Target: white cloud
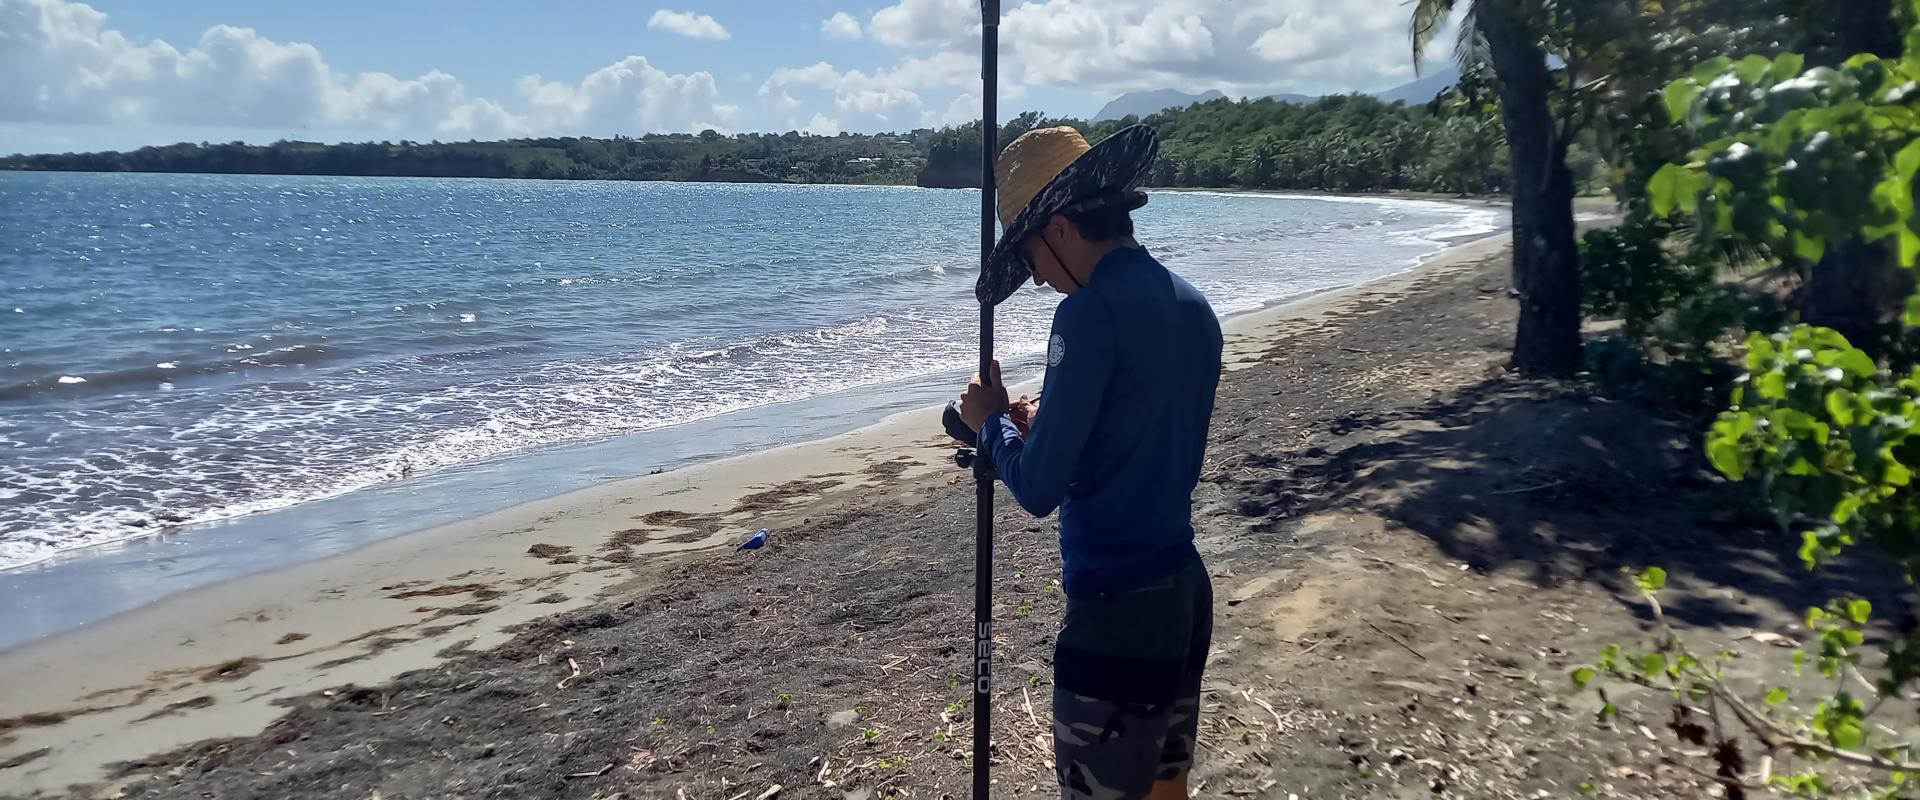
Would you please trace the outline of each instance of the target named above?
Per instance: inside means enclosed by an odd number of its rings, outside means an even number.
[[[648,23],[648,28],[665,30],[689,38],[722,40],[731,38],[731,34],[718,22],[709,15],[660,9],[653,14]]]
[[[923,112],[920,125],[927,128],[960,125],[980,118],[981,106],[981,98],[973,92],[965,92],[954,98],[943,112],[928,110]]]
[[[1323,55],[1338,48],[1337,24],[1324,19],[1285,19],[1280,25],[1266,30],[1250,45],[1250,50],[1263,60],[1275,62],[1310,59]]]
[[[1413,78],[1407,31],[1410,10],[1404,3],[1326,0],[1007,0],[1000,30],[1002,108],[1011,110],[1033,87],[1089,93],[1101,100],[1124,91],[1167,88],[1195,91],[1218,89],[1233,95],[1261,95],[1277,92],[1321,93],[1380,90]],[[980,24],[975,0],[897,0],[872,14],[863,31],[869,39],[918,53],[887,68],[842,70],[826,62],[774,71],[759,89],[763,104],[776,126],[800,127],[823,102],[832,101],[837,121],[851,129],[886,129],[915,118],[922,126],[961,123],[976,116]],[[1452,37],[1444,31],[1427,63],[1444,64]],[[837,15],[822,25],[823,33],[844,21]]]
[[[493,134],[507,132],[512,127],[484,101],[473,99],[457,79],[437,70],[409,80],[382,73],[345,74],[334,71],[311,44],[274,42],[249,29],[217,24],[204,32],[196,45],[183,51],[162,40],[139,45],[106,25],[107,16],[85,5],[54,0],[0,0],[0,75],[0,119],[28,122],[143,122],[274,127],[367,125]]]
[[[813,86],[827,88],[837,85],[842,75],[825,61],[801,68],[782,68],[775,70],[763,84],[759,91],[769,113],[777,120],[790,120],[775,124],[798,125],[792,121],[800,114],[801,102],[790,94],[790,88],[798,86]]]
[[[963,122],[977,115],[979,23],[976,0],[893,0],[863,20],[844,10],[820,22],[821,38],[803,37],[815,50],[846,50],[839,41],[859,37],[902,48],[891,63],[844,68],[853,54],[739,78],[741,85],[759,81],[759,107],[745,114],[721,94],[709,71],[666,72],[636,54],[584,76],[526,77],[511,94],[484,96],[455,76],[435,69],[413,76],[337,70],[314,45],[273,40],[251,29],[220,24],[187,41],[136,39],[115,28],[108,16],[84,4],[59,0],[0,0],[0,123],[173,125],[261,129],[278,135],[307,129],[412,138],[679,131],[747,127],[819,130],[898,130],[911,126]],[[1019,111],[1028,88],[1053,100],[1072,92],[1090,107],[1124,90],[1168,88],[1248,94],[1382,89],[1412,79],[1405,4],[1339,0],[1003,0],[1001,109]],[[704,14],[660,10],[649,25],[682,35],[727,36],[725,28]],[[1445,64],[1453,36],[1444,29],[1429,64]]]
[[[1156,7],[1146,13],[1139,23],[1123,27],[1120,34],[1119,51],[1127,54],[1128,58],[1145,63],[1168,63],[1173,64],[1203,62],[1214,55],[1212,30],[1199,14],[1177,12],[1168,7]]]
[[[475,96],[455,77],[437,70],[409,79],[378,72],[350,73],[334,70],[313,45],[273,41],[250,29],[216,24],[185,50],[159,40],[138,44],[107,25],[107,16],[83,4],[51,0],[0,0],[0,117],[0,122],[177,124],[245,127],[284,131],[302,128],[396,132],[405,136],[491,137],[532,134],[599,134],[694,130],[735,124],[738,108],[721,102],[710,73],[668,74],[634,55],[569,84],[529,76],[520,82],[521,98],[512,104]]]
[[[651,66],[644,57],[632,56],[592,73],[574,85],[543,81],[539,76],[526,76],[517,87],[530,106],[533,115],[551,129],[604,134],[668,130],[730,129],[738,108],[718,102],[716,83],[710,73],[670,74]]]
[[[823,34],[831,38],[842,39],[859,39],[862,34],[861,24],[856,18],[846,12],[842,11],[836,13],[831,17],[823,21],[820,29]]]
[[[829,118],[820,113],[816,113],[811,120],[802,130],[807,133],[819,136],[834,136],[839,134],[842,130],[838,120]]]
[[[898,47],[948,43],[957,38],[977,38],[979,34],[979,12],[976,0],[901,0],[898,4],[878,10],[869,20],[868,31],[879,42]]]
[[[867,72],[858,69],[842,71],[825,61],[803,67],[779,69],[772,73],[759,90],[762,100],[777,126],[797,127],[810,104],[795,96],[796,91],[812,98],[831,97],[841,123],[857,129],[896,128],[916,122],[922,94],[930,89],[967,89],[977,83],[979,67],[977,55],[944,50],[926,58],[908,59],[891,68]]]
[[[909,90],[895,87],[882,90],[865,89],[842,94],[835,98],[835,107],[843,112],[869,116],[885,121],[893,121],[896,112],[910,108],[917,109],[921,102],[918,94]]]
[[[1277,91],[1326,92],[1383,89],[1412,78],[1412,65],[1407,33],[1410,10],[1404,3],[1343,0],[1117,0],[1010,0],[1003,14],[1001,33],[1002,87],[1045,86],[1104,93],[1156,88],[1220,89],[1231,94],[1263,94]],[[978,47],[979,29],[972,0],[901,0],[874,13],[867,30],[874,39],[891,44],[969,53]],[[1444,63],[1451,38],[1443,34],[1429,64]]]

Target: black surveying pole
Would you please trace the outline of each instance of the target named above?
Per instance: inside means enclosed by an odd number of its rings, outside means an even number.
[[[973,700],[973,768],[973,800],[988,800],[990,787],[993,518],[996,473],[990,458],[980,457],[973,460],[977,499]],[[980,229],[981,265],[983,274],[995,242],[995,184],[994,165],[997,148],[997,122],[996,109],[999,0],[981,0],[982,20],[982,137]],[[993,359],[994,305],[984,298],[980,307],[980,374],[983,382],[994,380]]]

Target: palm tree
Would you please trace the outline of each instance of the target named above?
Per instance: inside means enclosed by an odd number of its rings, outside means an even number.
[[[1521,301],[1512,364],[1517,371],[1534,374],[1567,374],[1577,369],[1581,359],[1580,296],[1572,203],[1575,188],[1564,158],[1573,133],[1571,125],[1559,125],[1549,103],[1556,79],[1548,65],[1546,19],[1550,0],[1417,0],[1410,30],[1415,65],[1458,5],[1466,6],[1457,56],[1463,61],[1489,59],[1497,77],[1510,154],[1514,283]]]

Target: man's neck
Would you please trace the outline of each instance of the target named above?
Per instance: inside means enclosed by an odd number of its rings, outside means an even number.
[[[1131,236],[1125,236],[1093,245],[1089,252],[1090,262],[1083,271],[1077,269],[1072,272],[1085,275],[1085,280],[1089,283],[1095,278],[1094,273],[1101,262],[1114,251],[1124,249],[1138,249],[1141,245]]]

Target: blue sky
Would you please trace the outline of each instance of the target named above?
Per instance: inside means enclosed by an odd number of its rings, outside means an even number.
[[[0,0],[0,131],[0,153],[126,148],[181,140],[416,139],[720,130],[881,131],[950,124],[978,114],[978,14],[974,0],[671,0],[662,4],[573,0],[512,4],[439,0],[338,0],[328,3],[147,0]],[[1405,38],[1407,7],[1395,0],[1019,0],[1003,0],[1002,108],[1087,117],[1120,92],[1138,89],[1224,90],[1232,95],[1379,90],[1414,78]]]

